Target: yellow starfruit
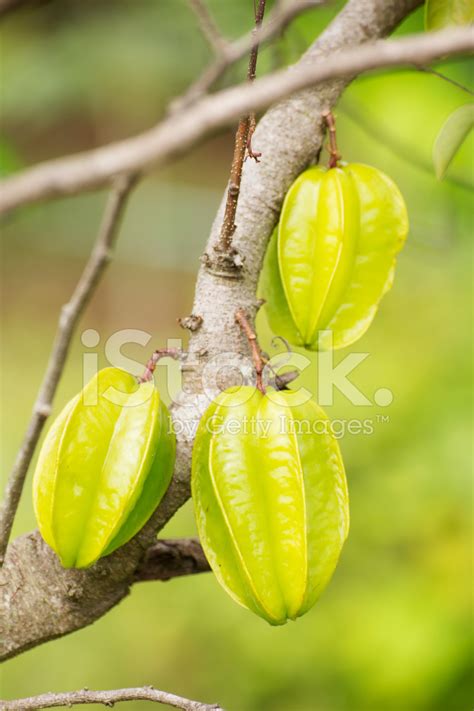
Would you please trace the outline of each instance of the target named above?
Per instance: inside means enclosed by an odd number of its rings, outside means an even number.
[[[34,476],[33,487],[34,508],[39,529],[44,539],[58,555],[63,566],[82,568],[90,566],[100,557],[108,554],[128,541],[141,529],[158,505],[170,482],[174,466],[175,438],[170,427],[168,411],[152,381],[139,384],[132,375],[116,368],[107,368],[100,371],[75,398],[68,403],[52,425],[42,446]]]
[[[400,192],[391,179],[375,168],[360,164],[349,164],[329,169],[317,166],[304,171],[292,185],[285,198],[278,226],[271,239],[265,259],[259,290],[266,303],[264,307],[272,330],[294,344],[312,350],[338,349],[349,345],[362,336],[372,322],[382,297],[392,287],[396,258],[405,241],[408,230],[407,210]]]
[[[209,408],[201,420],[195,441],[192,466],[192,492],[198,530],[204,550],[217,579],[234,600],[274,625],[280,625],[303,614],[311,608],[331,578],[348,532],[349,522],[347,486],[342,458],[328,418],[313,400],[293,405],[294,393],[269,390],[265,395],[252,386],[225,390]]]

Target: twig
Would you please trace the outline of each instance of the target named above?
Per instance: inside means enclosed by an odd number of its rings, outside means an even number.
[[[144,372],[141,376],[137,378],[140,383],[146,382],[152,380],[154,371],[155,371],[158,361],[162,358],[169,357],[178,361],[183,353],[178,349],[164,348],[155,350],[151,357],[146,364]]]
[[[256,113],[252,111],[247,118],[247,131],[246,148],[247,156],[259,163],[261,153],[252,151],[252,138],[256,128]],[[248,81],[254,81],[256,76],[256,69],[259,47],[258,41],[254,39],[254,45],[252,47],[251,51],[247,77]],[[255,0],[254,0],[255,21],[254,36],[255,37],[262,25],[266,4],[266,0],[259,0],[258,7]]]
[[[274,387],[278,390],[288,390],[287,386],[295,380],[301,375],[300,371],[295,370],[293,371],[288,371],[280,374],[276,373],[274,376],[273,383]]]
[[[185,94],[172,102],[171,111],[176,111],[182,109],[207,92],[224,73],[228,68],[247,55],[256,42],[259,46],[276,36],[298,16],[307,11],[326,4],[327,0],[300,0],[289,4],[281,8],[275,8],[275,12],[271,15],[265,26],[261,26],[257,31],[253,31],[232,43],[227,43],[224,53],[214,61],[190,87]]]
[[[211,705],[188,699],[166,692],[158,690],[151,686],[128,688],[113,690],[94,691],[87,688],[73,692],[55,693],[47,693],[36,696],[13,700],[0,700],[0,711],[34,711],[40,709],[63,707],[70,707],[75,705],[92,704],[102,704],[111,708],[116,703],[131,701],[148,701],[168,705],[186,711],[224,711],[217,705]]]
[[[255,332],[253,330],[245,313],[241,308],[236,312],[235,317],[236,321],[239,325],[248,341],[251,351],[256,374],[256,387],[265,395],[265,388],[263,384],[263,372],[265,364],[262,355]]]
[[[368,137],[378,142],[400,159],[407,162],[416,168],[431,176],[434,180],[434,172],[432,164],[425,160],[421,154],[417,152],[416,147],[409,145],[392,133],[384,126],[377,122],[371,122],[366,113],[354,102],[344,99],[340,106],[339,110],[358,126]],[[474,186],[461,178],[454,175],[446,175],[445,181],[465,190],[472,191]]]
[[[256,129],[256,116],[254,111],[249,116],[249,127],[248,131],[246,149],[247,153],[247,157],[252,158],[256,163],[260,162],[261,152],[254,151],[252,147],[252,141],[253,135]]]
[[[134,582],[162,580],[166,581],[177,577],[210,571],[210,567],[198,539],[189,538],[187,539],[173,539],[169,540],[159,539],[148,549],[144,558],[137,569],[134,576]]]
[[[45,422],[50,414],[54,396],[65,365],[74,330],[80,317],[91,297],[111,257],[111,251],[116,239],[121,218],[123,214],[127,198],[135,182],[135,177],[126,176],[118,179],[109,197],[93,251],[69,301],[62,307],[58,327],[46,371],[34,406],[32,416],[26,434],[7,482],[4,498],[0,512],[0,566],[2,564],[25,479],[28,469]]]
[[[253,151],[252,146],[252,138],[256,128],[256,113],[252,111],[247,118],[247,129],[246,152],[248,157],[258,162],[262,153]],[[259,43],[255,39],[251,52],[247,77],[248,81],[254,81],[256,76],[256,67],[259,47]],[[266,5],[265,0],[260,0],[257,8],[256,4],[256,0],[254,0],[255,20],[254,37],[258,32],[262,25]]]
[[[231,167],[228,191],[220,239],[214,249],[220,255],[219,268],[231,271],[236,268],[232,244],[232,237],[236,229],[235,218],[240,190],[243,164],[247,148],[250,144],[251,114],[240,119],[235,137],[233,158]],[[255,40],[250,53],[247,77],[248,83],[255,80],[259,45]],[[265,10],[266,0],[258,0],[258,4],[255,14],[255,34],[262,24]]]
[[[330,156],[328,164],[328,168],[334,168],[338,166],[338,162],[341,158],[341,154],[339,152],[337,144],[336,127],[335,117],[332,112],[329,110],[323,113],[323,117],[325,121],[328,128],[329,136],[329,152]]]
[[[27,203],[56,196],[76,194],[106,184],[119,173],[151,170],[152,166],[183,154],[217,129],[233,122],[237,117],[261,110],[281,99],[330,79],[353,76],[378,69],[430,63],[438,59],[470,53],[474,50],[474,34],[469,27],[458,27],[431,33],[422,33],[400,38],[372,42],[328,54],[323,62],[306,63],[291,71],[282,70],[254,81],[225,90],[199,100],[189,109],[175,114],[152,129],[135,137],[78,155],[63,158],[41,164],[2,182],[0,193],[0,214]]]
[[[422,72],[430,74],[446,82],[463,91],[467,93],[471,96],[474,96],[474,91],[468,87],[454,79],[430,67],[426,67],[415,65],[416,69]]]
[[[223,37],[213,19],[204,1],[205,0],[186,0],[196,16],[201,30],[214,52],[218,59],[226,58],[228,42]]]

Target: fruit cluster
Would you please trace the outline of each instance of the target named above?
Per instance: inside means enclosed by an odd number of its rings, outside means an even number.
[[[223,391],[203,416],[195,439],[192,466],[192,491],[198,528],[204,551],[219,582],[235,600],[275,626],[302,615],[313,605],[332,575],[348,532],[349,522],[347,484],[339,447],[330,427],[313,427],[329,420],[313,399],[299,403],[292,391],[267,390],[261,386],[233,388]],[[315,166],[302,173],[287,192],[278,226],[271,239],[263,269],[260,287],[271,328],[293,344],[311,350],[345,347],[359,338],[369,327],[381,299],[392,283],[396,256],[408,231],[406,208],[396,185],[378,170],[362,164],[339,165],[337,161],[328,170]],[[66,567],[87,567],[128,541],[142,528],[160,502],[170,482],[174,465],[175,443],[167,411],[153,382],[141,382],[120,370],[111,368],[101,371],[64,409],[52,426],[43,445],[34,478],[34,506],[41,534]],[[249,420],[261,426],[248,429]],[[218,417],[220,424],[218,431],[212,425]]]

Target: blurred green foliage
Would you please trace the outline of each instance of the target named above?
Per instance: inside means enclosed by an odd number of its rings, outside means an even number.
[[[31,651],[3,666],[2,695],[12,697],[56,690],[148,684],[199,699],[219,702],[230,711],[465,711],[472,706],[470,630],[471,606],[470,398],[472,353],[470,297],[472,240],[472,137],[465,142],[441,184],[431,172],[431,144],[445,118],[466,100],[466,94],[434,76],[414,70],[361,78],[348,89],[338,109],[339,142],[346,160],[369,162],[390,174],[407,198],[411,223],[409,241],[399,261],[394,289],[385,299],[373,326],[353,350],[371,354],[353,373],[352,380],[371,400],[378,387],[390,388],[395,395],[391,407],[355,407],[338,394],[328,412],[334,419],[371,418],[373,435],[345,435],[341,441],[351,493],[351,532],[333,581],[313,611],[297,622],[276,630],[233,603],[210,575],[137,585],[128,599],[92,627]],[[209,53],[183,0],[55,0],[8,17],[2,29],[2,139],[17,162],[28,163],[101,144],[150,126],[160,117],[169,98],[181,92],[209,59]],[[106,364],[102,345],[119,328],[141,328],[154,335],[148,346],[126,346],[125,353],[144,362],[152,349],[181,334],[175,319],[189,312],[198,260],[225,183],[232,150],[231,133],[215,138],[144,182],[130,204],[115,259],[82,321],[80,330],[93,327],[101,333],[100,366]],[[68,296],[92,242],[105,195],[99,193],[28,208],[12,216],[3,226],[2,472],[8,472],[25,428],[51,344],[59,307]],[[263,51],[259,72],[294,61],[343,3],[301,17],[275,46]],[[250,28],[252,1],[209,3],[221,28],[232,37]],[[83,347],[78,333],[55,404],[55,412],[80,388]],[[195,535],[192,511],[188,503],[162,534],[169,536]],[[29,480],[14,531],[18,534],[34,527]],[[470,67],[458,60],[440,68],[458,81],[469,83]],[[315,359],[300,380],[314,391],[317,376]],[[399,31],[422,30],[423,18],[420,10]],[[264,347],[272,353],[271,335],[262,319],[259,324]],[[243,77],[242,64],[227,74],[226,83]],[[130,703],[129,710],[153,708],[151,704]]]

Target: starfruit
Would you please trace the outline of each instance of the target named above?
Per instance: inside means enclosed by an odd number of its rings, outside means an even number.
[[[199,535],[208,560],[219,582],[234,600],[274,625],[280,625],[303,614],[311,608],[331,578],[348,532],[349,522],[347,485],[340,451],[327,416],[312,399],[300,405],[291,403],[294,393],[269,390],[265,395],[251,386],[225,390],[208,409],[200,422],[194,446],[192,468],[192,492]]]
[[[138,383],[132,375],[116,368],[107,368],[100,371],[75,398],[69,402],[51,426],[41,450],[34,476],[33,497],[36,519],[43,538],[58,555],[64,567],[84,568],[123,545],[141,529],[158,505],[170,482],[174,466],[175,438],[169,425],[169,415],[153,382]]]
[[[260,294],[266,301],[265,308],[270,326],[275,333],[284,337],[291,343],[312,350],[325,350],[345,347],[360,338],[371,324],[383,296],[392,286],[397,252],[402,248],[408,232],[408,217],[403,197],[392,180],[375,168],[360,164],[349,164],[342,167],[327,169],[315,166],[302,173],[292,185],[285,198],[278,227],[272,236],[265,259],[260,285]]]

